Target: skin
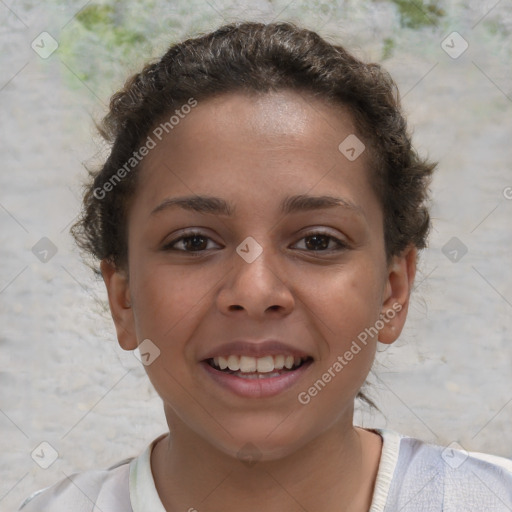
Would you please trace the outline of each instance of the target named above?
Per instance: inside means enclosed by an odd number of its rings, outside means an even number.
[[[361,332],[398,303],[402,309],[379,330],[379,342],[393,344],[403,328],[416,269],[417,250],[413,246],[386,264],[382,208],[370,186],[366,152],[351,163],[337,148],[341,141],[356,131],[349,111],[289,90],[256,97],[234,93],[201,102],[144,158],[139,183],[128,217],[128,269],[117,269],[105,260],[100,264],[120,345],[133,351],[143,339],[150,339],[160,350],[160,356],[145,368],[164,405],[171,435],[160,439],[150,459],[157,489],[166,510],[231,511],[243,504],[244,511],[368,511],[383,444],[379,434],[353,426],[354,398],[367,377],[375,355],[377,337],[369,338],[366,346],[305,406],[296,399],[299,392],[306,391],[346,351]],[[243,398],[221,387],[206,375],[199,362],[211,348],[236,339],[260,340],[276,337],[310,354],[314,361],[294,387],[270,398]],[[174,207],[150,214],[166,198],[194,195],[214,196],[225,199],[237,209],[234,216],[198,213]],[[356,205],[358,210],[340,207],[281,215],[278,208],[283,198],[297,194],[337,196]],[[250,235],[262,248],[261,256],[248,264],[235,250]],[[185,228],[200,230],[204,238],[178,242],[172,251],[163,247],[182,236]],[[249,465],[237,455],[243,446],[251,446],[258,461]],[[332,238],[304,238],[309,231],[322,231],[346,244],[340,251]],[[313,250],[327,242],[328,250]],[[192,253],[197,245],[203,251]]]

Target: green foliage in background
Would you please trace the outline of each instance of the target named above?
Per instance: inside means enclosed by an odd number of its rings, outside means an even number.
[[[84,29],[98,35],[106,44],[115,46],[128,47],[134,45],[148,43],[145,35],[137,28],[132,30],[128,28],[124,22],[119,2],[114,5],[88,5],[76,15],[76,21],[81,24]]]
[[[183,30],[183,20],[187,15],[178,9],[164,8],[166,16],[162,16],[162,3],[155,0],[148,0],[138,3],[127,3],[120,0],[107,0],[101,3],[90,3],[77,13],[70,24],[61,33],[59,51],[61,59],[72,69],[75,76],[102,97],[109,97],[111,84],[126,77],[127,70],[135,71],[155,54],[155,49],[162,50],[159,45],[163,47],[180,38]],[[77,79],[69,76],[71,86],[77,88],[81,86]]]
[[[437,1],[425,2],[421,0],[391,0],[397,7],[399,11],[401,23],[402,26],[412,28],[419,28],[425,26],[435,26],[438,24],[438,20],[446,14]]]
[[[482,24],[487,30],[490,34],[494,36],[498,35],[506,37],[510,36],[511,32],[510,28],[505,24],[504,25],[503,20],[497,19],[490,19],[492,20],[485,19]]]
[[[382,54],[382,60],[385,60],[391,57],[396,46],[396,43],[394,39],[390,37],[386,37],[383,41]]]
[[[252,6],[252,0],[175,0],[168,2],[161,0],[142,0],[135,2],[119,0],[93,0],[85,5],[65,27],[60,34],[59,56],[72,72],[65,76],[73,88],[86,86],[97,96],[106,101],[128,75],[140,69],[143,63],[162,54],[169,45],[188,36],[206,32],[225,22],[243,18],[250,19],[242,5]],[[294,0],[268,0],[268,10],[276,14],[276,19],[292,19],[309,23],[320,28],[326,25],[332,33],[342,33],[345,40],[357,47],[362,44],[379,45],[382,60],[388,59],[413,40],[416,48],[428,51],[438,47],[441,35],[450,31],[454,20],[460,19],[470,8],[461,0],[450,2],[446,0]],[[490,35],[506,35],[506,27],[498,16],[491,14],[482,23]],[[67,0],[49,0],[60,10],[70,7]],[[438,38],[433,45],[428,44],[429,38]]]

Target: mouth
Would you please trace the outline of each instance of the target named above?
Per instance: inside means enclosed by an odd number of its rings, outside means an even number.
[[[220,372],[245,379],[266,379],[279,377],[283,375],[297,370],[305,365],[309,365],[312,361],[310,356],[302,357],[281,354],[279,355],[269,355],[261,357],[256,357],[241,355],[217,356],[204,361],[212,368]]]
[[[301,356],[286,354],[263,355],[256,357],[252,356],[231,354],[230,355],[210,357],[201,361],[201,366],[209,377],[209,382],[213,383],[224,393],[228,392],[246,398],[265,398],[277,395],[296,386],[306,373],[313,363],[313,358],[309,356]]]

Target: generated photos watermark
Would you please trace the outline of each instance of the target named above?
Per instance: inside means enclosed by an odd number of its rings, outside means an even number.
[[[343,355],[338,355],[335,362],[324,372],[320,378],[314,382],[312,386],[305,391],[300,392],[297,397],[300,404],[305,405],[309,404],[313,398],[319,394],[333,378],[337,376],[362,349],[361,344],[366,346],[369,337],[378,335],[379,331],[402,309],[402,305],[398,303],[393,303],[392,309],[388,309],[385,314],[381,314],[379,320],[377,320],[373,326],[366,328],[357,335],[357,340],[353,340],[349,349],[345,351]]]
[[[121,182],[149,153],[157,145],[157,141],[161,141],[163,137],[175,128],[185,116],[191,112],[192,108],[196,107],[198,103],[194,98],[190,98],[187,102],[178,109],[175,110],[175,115],[170,116],[168,120],[158,125],[147,138],[144,144],[138,150],[133,152],[131,156],[124,165],[117,170],[102,186],[94,189],[93,194],[96,199],[101,200],[105,198],[107,194],[113,190],[117,184]]]

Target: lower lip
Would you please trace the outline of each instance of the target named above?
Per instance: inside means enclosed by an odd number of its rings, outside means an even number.
[[[201,365],[212,379],[224,388],[229,390],[239,396],[247,398],[264,398],[274,396],[290,388],[296,384],[298,380],[302,378],[312,364],[311,360],[295,370],[286,372],[274,377],[248,379],[236,376],[236,375],[219,371],[210,366],[206,361],[201,361]]]

